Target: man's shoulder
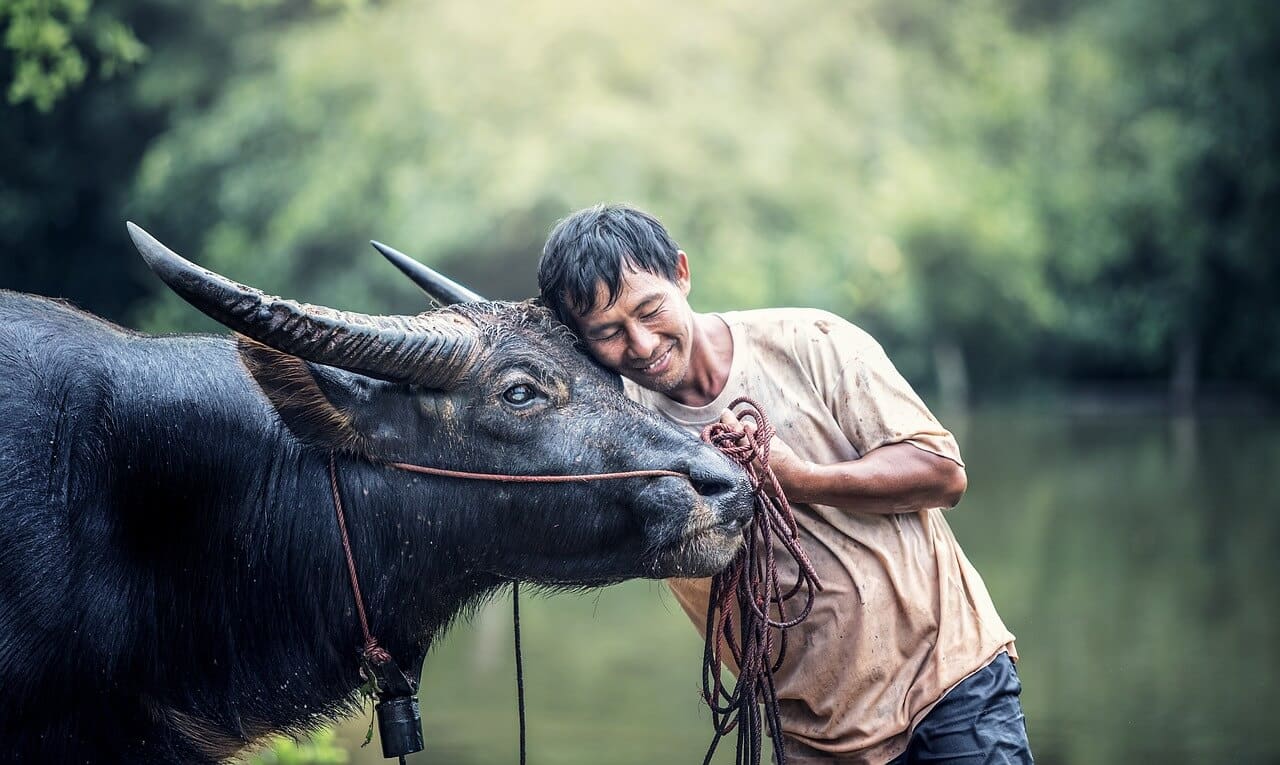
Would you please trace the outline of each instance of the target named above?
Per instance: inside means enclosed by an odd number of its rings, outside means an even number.
[[[848,320],[827,310],[805,307],[779,307],[728,312],[721,315],[730,326],[737,326],[750,342],[774,345],[783,344],[792,345],[798,351],[803,350],[808,351],[811,346],[837,345],[851,351],[862,345],[878,345],[872,336]]]
[[[771,307],[730,311],[721,314],[726,321],[754,325],[786,325],[800,323],[810,323],[818,321],[837,322],[848,322],[835,314],[823,309],[808,307],[796,307]]]

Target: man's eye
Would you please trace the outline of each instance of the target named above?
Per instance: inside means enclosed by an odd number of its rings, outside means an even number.
[[[517,384],[507,389],[502,395],[504,400],[509,404],[516,407],[524,407],[534,402],[538,397],[538,392],[533,386],[526,384]]]

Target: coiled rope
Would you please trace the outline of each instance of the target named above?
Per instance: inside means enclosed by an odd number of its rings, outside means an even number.
[[[790,505],[769,465],[770,443],[776,432],[760,405],[746,396],[733,401],[729,408],[742,421],[751,421],[755,429],[736,430],[719,421],[703,429],[702,439],[718,448],[747,471],[755,496],[755,521],[744,529],[745,547],[728,567],[712,579],[706,622],[703,668],[703,695],[711,711],[715,734],[703,762],[709,765],[722,738],[737,728],[736,765],[760,765],[763,750],[762,731],[767,724],[776,764],[786,764],[777,696],[773,675],[781,667],[786,655],[786,631],[807,618],[822,585],[799,541],[798,528]],[[776,556],[782,551],[797,562],[797,581],[785,589],[779,580]],[[722,673],[726,647],[739,672],[731,691],[726,685]],[[793,617],[791,601],[803,591],[803,603]]]

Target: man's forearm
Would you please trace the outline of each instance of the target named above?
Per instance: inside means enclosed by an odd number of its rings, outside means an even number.
[[[924,451],[905,442],[877,448],[857,460],[823,465],[805,462],[780,479],[790,501],[816,503],[846,508],[859,512],[888,514],[909,513],[937,507],[952,507],[958,503],[968,484],[964,468],[952,460]]]

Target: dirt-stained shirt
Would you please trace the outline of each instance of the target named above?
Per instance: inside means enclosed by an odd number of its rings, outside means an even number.
[[[809,619],[788,631],[788,659],[775,678],[790,763],[886,763],[905,749],[910,731],[948,690],[1006,650],[1016,659],[1012,635],[999,618],[982,579],[963,554],[940,508],[905,514],[860,513],[857,507],[793,504],[802,542],[823,584]],[[686,406],[624,380],[628,396],[694,433],[716,419],[734,399],[746,395],[760,403],[783,441],[802,458],[821,465],[856,459],[881,446],[903,442],[963,465],[955,438],[939,423],[870,335],[835,315],[814,309],[769,309],[719,314],[732,333],[733,357],[727,383],[715,400],[702,407]],[[710,579],[667,580],[678,601],[700,630],[704,630]],[[795,582],[795,565],[788,555],[778,556],[780,582]]]

